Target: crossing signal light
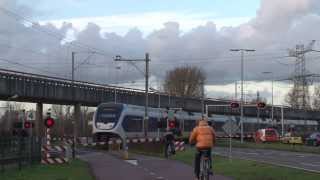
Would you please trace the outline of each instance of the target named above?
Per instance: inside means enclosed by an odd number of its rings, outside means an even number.
[[[171,129],[175,128],[176,125],[175,122],[170,120],[169,123],[169,128]]]
[[[24,128],[27,129],[32,128],[33,127],[33,123],[28,121],[24,122]]]
[[[258,104],[257,102],[257,107],[261,109],[265,108],[266,104],[263,102],[259,102]]]
[[[48,128],[54,127],[53,126],[55,123],[54,119],[50,117],[49,117],[45,119],[45,126]]]
[[[230,107],[234,109],[239,108],[239,103],[236,102],[232,102],[230,105]]]

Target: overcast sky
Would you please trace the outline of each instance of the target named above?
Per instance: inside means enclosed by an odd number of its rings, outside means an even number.
[[[307,45],[313,40],[317,41],[313,48],[320,50],[320,0],[230,0],[119,0],[115,1],[95,0],[0,0],[0,68],[6,68],[69,78],[71,77],[71,52],[76,50],[76,79],[81,80],[103,83],[119,84],[134,87],[143,87],[143,75],[132,64],[115,63],[112,58],[118,54],[126,58],[143,58],[146,52],[150,52],[151,62],[152,87],[158,88],[161,83],[166,71],[178,66],[187,65],[195,65],[203,69],[207,75],[207,83],[206,90],[208,97],[234,96],[234,82],[240,81],[240,54],[236,52],[229,52],[231,48],[254,48],[256,52],[245,53],[245,92],[252,97],[258,89],[263,97],[270,99],[271,95],[271,86],[270,79],[282,79],[293,75],[295,58],[288,57],[288,49],[294,48],[296,44],[303,44]],[[275,83],[275,104],[282,104],[284,96],[290,87],[290,82]],[[318,73],[320,68],[318,61],[320,54],[312,53],[307,54],[307,68],[309,73]],[[273,76],[261,73],[266,71],[273,72]],[[143,64],[137,64],[138,69],[143,70]],[[92,54],[84,53],[93,50],[98,53]],[[115,67],[121,65],[121,70]]]

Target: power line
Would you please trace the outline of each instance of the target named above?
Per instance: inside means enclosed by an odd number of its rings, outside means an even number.
[[[0,61],[2,61],[6,62],[10,64],[16,65],[30,69],[36,70],[42,72],[53,74],[59,76],[60,76],[62,75],[54,72],[53,72],[45,70],[44,70],[41,68],[36,68],[32,66],[27,66],[29,65],[22,64],[18,62],[14,62],[9,60],[9,59],[4,58],[0,58]]]
[[[36,51],[31,49],[23,48],[18,47],[7,44],[0,44],[0,46],[2,46],[8,48],[20,50],[27,52],[29,52],[40,55],[47,57],[53,57],[66,60],[70,60],[59,56],[54,55],[45,53],[40,51]]]

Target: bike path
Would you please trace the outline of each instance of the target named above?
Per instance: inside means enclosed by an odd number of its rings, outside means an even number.
[[[92,172],[95,176],[97,180],[191,180],[195,179],[194,176],[192,167],[186,164],[177,161],[158,158],[140,155],[135,155],[133,158],[137,160],[132,162],[137,162],[137,164],[133,163],[129,163],[109,153],[101,152],[89,151],[85,153],[80,153],[79,158],[83,160],[88,162],[91,168]],[[231,180],[232,178],[216,175],[211,179],[218,180]]]

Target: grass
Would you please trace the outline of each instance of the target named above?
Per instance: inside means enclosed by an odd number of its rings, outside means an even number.
[[[242,144],[241,145],[240,141],[234,140],[232,141],[232,145],[233,147],[246,148],[267,149],[280,150],[285,151],[300,152],[313,153],[320,154],[320,149],[319,147],[315,147],[302,145],[284,144],[279,142],[280,143],[261,143],[249,142],[245,142]],[[227,140],[218,140],[217,142],[217,146],[225,147],[229,147],[229,140],[225,139]]]
[[[84,162],[79,160],[75,160],[68,164],[58,165],[36,165],[22,169],[21,171],[17,170],[10,170],[3,172],[5,173],[0,173],[0,179],[3,180],[94,180],[93,176],[91,176],[90,171],[88,165]]]
[[[311,180],[320,179],[320,174],[314,173],[310,173],[305,171],[293,169],[292,168],[280,167],[266,164],[253,161],[246,160],[232,159],[232,163],[226,158],[219,156],[214,156],[214,163],[213,168],[215,173],[235,178],[237,180],[285,180]],[[194,150],[187,150],[187,151],[179,153],[173,158],[180,161],[192,165],[194,156]]]

